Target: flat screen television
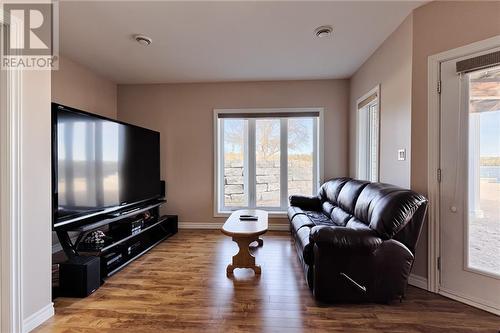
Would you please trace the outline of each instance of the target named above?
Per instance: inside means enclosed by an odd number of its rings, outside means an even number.
[[[91,215],[110,212],[160,197],[160,134],[155,131],[98,116],[76,109],[52,103],[52,141],[53,199],[54,227],[82,220]]]

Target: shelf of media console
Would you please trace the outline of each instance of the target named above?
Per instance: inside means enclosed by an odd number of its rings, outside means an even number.
[[[160,206],[166,203],[166,200],[159,200],[153,203],[144,206],[140,206],[135,208],[130,208],[123,212],[118,211],[113,213],[103,214],[104,219],[102,219],[92,223],[79,224],[75,226],[68,225],[68,226],[65,225],[55,228],[56,231],[88,232],[98,229],[103,226],[128,218],[149,210]]]
[[[79,255],[79,248],[81,243],[89,233],[116,222],[124,221],[125,219],[130,218],[142,213],[159,207],[167,201],[163,199],[160,199],[153,202],[148,202],[141,205],[129,207],[110,213],[104,213],[100,216],[94,216],[86,220],[82,220],[77,224],[54,227],[62,247],[67,256],[70,257]],[[76,240],[72,239],[69,234],[70,232],[74,232],[78,233]],[[142,229],[141,233],[134,234],[126,237],[130,239],[146,231]],[[117,245],[115,241],[108,245],[110,247]],[[92,252],[98,254],[103,252],[101,250]],[[122,243],[125,241],[121,238],[118,242]],[[157,219],[163,219],[159,215]],[[158,223],[157,227],[163,223]],[[160,222],[159,220],[153,223]]]
[[[146,253],[160,243],[170,236],[171,236],[171,234],[167,234],[161,238],[157,241],[150,245],[145,249],[139,253],[138,253],[134,255],[124,262],[122,263],[118,266],[105,274],[107,275],[105,276],[109,277],[113,275],[122,269],[133,261],[140,257]]]
[[[153,228],[158,226],[167,221],[168,221],[169,217],[167,216],[162,216],[157,221],[150,225],[142,229],[138,232],[127,236],[104,246],[101,248],[97,248],[93,249],[89,248],[83,248],[79,247],[80,242],[74,244],[75,248],[78,253],[83,253],[88,254],[99,255],[111,249],[116,246],[136,237]]]

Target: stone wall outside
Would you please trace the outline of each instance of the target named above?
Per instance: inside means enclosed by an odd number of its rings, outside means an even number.
[[[267,161],[257,161],[256,171],[257,205],[267,207],[279,206],[280,202],[280,160]],[[244,192],[243,160],[226,160],[224,168],[224,198],[226,207],[237,206],[245,206],[246,200]],[[288,166],[288,180],[289,195],[297,194],[312,195],[312,160],[303,158],[290,158]]]

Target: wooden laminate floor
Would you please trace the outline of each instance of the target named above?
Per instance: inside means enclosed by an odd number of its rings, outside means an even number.
[[[262,264],[262,276],[255,278],[251,270],[235,270],[234,279],[226,278],[226,266],[237,251],[237,245],[218,231],[191,231],[181,230],[178,234],[164,242],[111,278],[94,294],[84,299],[57,298],[55,302],[56,315],[35,332],[99,332],[103,333],[116,332],[130,333],[157,332],[391,332],[498,332],[500,328],[500,318],[496,316],[410,286],[404,303],[395,302],[391,305],[370,304],[360,305],[322,305],[315,302],[306,284],[288,233],[270,232],[263,236],[265,246],[256,250],[257,263]]]

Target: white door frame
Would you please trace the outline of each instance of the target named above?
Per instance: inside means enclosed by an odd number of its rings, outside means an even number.
[[[440,84],[440,71],[441,63],[451,60],[481,52],[485,52],[489,50],[500,46],[500,35],[494,37],[473,43],[457,48],[433,55],[428,58],[428,185],[429,210],[428,217],[428,290],[448,297],[473,306],[488,310],[479,303],[463,298],[448,294],[440,290],[438,264],[440,251],[440,213],[439,209],[440,205],[440,186],[438,173],[440,166],[440,94],[437,92]]]
[[[1,97],[0,102],[0,191],[0,244],[0,291],[1,295],[0,310],[0,332],[16,333],[23,331],[22,280],[22,237],[21,220],[22,216],[21,197],[22,180],[21,176],[22,164],[22,70],[0,70],[0,93]],[[4,16],[0,9],[0,25],[9,24],[17,33],[10,38],[21,39],[21,30],[17,27],[19,23],[14,20],[10,22],[3,22]]]

